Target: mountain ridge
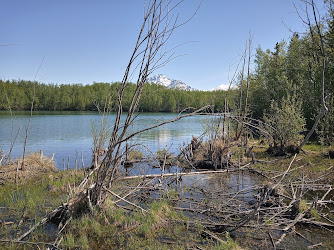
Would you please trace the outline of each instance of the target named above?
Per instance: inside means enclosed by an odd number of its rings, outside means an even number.
[[[149,83],[154,83],[165,87],[171,89],[176,89],[190,91],[198,91],[198,89],[193,88],[189,85],[185,84],[184,82],[180,80],[176,80],[169,78],[166,76],[162,74],[157,74],[153,76],[148,78],[147,81]],[[222,84],[211,90],[203,90],[206,91],[221,91],[219,90],[227,91],[229,88],[234,89],[235,87],[228,84]]]
[[[149,83],[153,83],[164,86],[164,87],[172,89],[177,89],[189,91],[195,91],[198,89],[195,89],[181,81],[182,80],[177,80],[171,79],[166,76],[162,74],[158,74],[154,76],[147,79],[148,84]]]

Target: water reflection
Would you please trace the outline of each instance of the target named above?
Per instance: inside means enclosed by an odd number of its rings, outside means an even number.
[[[81,152],[84,156],[84,161],[87,166],[91,159],[92,137],[92,124],[96,124],[97,129],[100,125],[101,117],[97,112],[51,112],[42,111],[38,112],[34,112],[29,131],[27,147],[28,152],[43,150],[45,155],[51,156],[54,152],[58,168],[62,168],[64,158],[66,162],[70,156],[70,166],[72,169],[76,158],[81,163]],[[202,134],[204,130],[204,125],[207,118],[202,116],[188,117],[175,122],[165,125],[143,133],[133,138],[130,142],[143,144],[154,152],[167,147],[173,152],[177,152],[180,144],[191,141],[192,135],[197,136]],[[15,144],[12,154],[13,158],[21,156],[23,152],[25,134],[25,130],[29,119],[29,112],[15,112],[12,118],[8,112],[0,111],[0,150],[3,149],[7,154],[10,148],[11,141],[20,127],[22,127]],[[175,118],[179,114],[171,113],[141,113],[135,123],[129,129],[129,133],[147,128],[167,120]],[[110,128],[113,124],[116,115],[107,116],[107,126]],[[125,120],[125,114],[121,117]]]
[[[203,190],[204,192],[221,194],[234,193],[238,193],[240,194],[235,196],[245,201],[254,200],[253,192],[251,188],[262,183],[263,180],[253,175],[239,171],[240,172],[226,173],[220,173],[199,175],[187,176],[182,176],[182,184],[184,187],[187,186],[191,188]]]

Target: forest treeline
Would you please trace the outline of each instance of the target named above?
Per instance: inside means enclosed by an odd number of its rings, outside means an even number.
[[[167,89],[162,86],[153,84],[146,84],[143,93],[139,107],[139,111],[148,112],[178,112],[188,107],[198,108],[208,105],[214,105],[215,111],[223,111],[225,99],[228,101],[230,110],[238,110],[241,104],[248,103],[247,116],[259,121],[269,121],[277,127],[282,122],[282,131],[287,131],[287,123],[292,129],[292,125],[296,120],[297,134],[302,133],[311,128],[314,121],[321,108],[321,98],[323,58],[325,51],[325,101],[329,111],[322,119],[317,129],[316,134],[328,142],[333,142],[334,118],[334,22],[333,11],[328,4],[327,13],[320,22],[321,34],[323,39],[324,51],[322,49],[319,33],[316,26],[305,27],[305,33],[296,33],[287,41],[278,41],[272,50],[264,50],[260,47],[256,48],[253,72],[249,76],[241,74],[234,84],[239,88],[229,91],[185,91],[174,89]],[[73,84],[69,85],[63,84],[49,84],[20,80],[0,81],[0,109],[25,110],[30,110],[35,85],[35,94],[34,110],[97,110],[97,106],[104,107],[106,102],[110,102],[112,109],[117,106],[117,89],[120,83],[94,83],[90,85]],[[129,83],[123,100],[124,112],[128,109],[136,85]],[[248,95],[246,94],[246,78],[250,79]],[[240,92],[241,86],[243,91],[241,103],[240,100]],[[304,131],[299,131],[301,126]],[[248,96],[247,103],[245,99]]]
[[[0,110],[30,110],[32,101],[34,88],[35,88],[34,110],[47,110],[62,111],[67,110],[82,111],[87,110],[92,111],[102,109],[107,102],[113,110],[117,104],[117,89],[120,83],[93,83],[92,85],[72,84],[47,84],[36,82],[20,80],[0,81],[0,86],[3,90],[0,95]],[[143,93],[139,107],[139,111],[148,112],[178,112],[188,107],[199,108],[208,105],[215,105],[215,111],[220,111],[224,105],[224,101],[227,96],[227,92],[223,91],[186,91],[175,89],[168,89],[160,85],[152,84],[146,84]],[[132,83],[128,83],[123,100],[123,107],[124,111],[128,110],[133,92],[135,91],[136,85]],[[233,90],[234,94],[230,93],[228,98],[232,100],[232,96],[237,94],[237,90]]]

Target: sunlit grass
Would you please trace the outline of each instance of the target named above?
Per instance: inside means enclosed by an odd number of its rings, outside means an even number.
[[[101,211],[93,216],[84,216],[78,219],[72,221],[66,240],[62,243],[62,247],[67,248],[72,247],[76,247],[84,249],[99,249],[111,248],[134,249],[170,249],[171,245],[165,243],[168,242],[173,242],[173,249],[182,249],[191,248],[193,244],[205,244],[205,249],[234,249],[232,248],[222,248],[226,245],[217,244],[213,241],[207,240],[203,243],[200,233],[204,228],[200,226],[194,230],[188,230],[186,223],[178,223],[174,221],[181,221],[184,217],[182,213],[178,213],[169,205],[169,201],[164,199],[159,201],[155,201],[148,205],[147,212],[137,211],[128,212],[114,206],[106,207],[104,211]],[[229,239],[226,244],[232,245],[233,241]]]
[[[5,226],[1,226],[0,231],[0,238],[5,239],[11,239],[23,233],[40,221],[51,211],[66,201],[68,193],[68,183],[73,186],[77,185],[83,176],[83,172],[72,170],[71,171],[59,172],[42,172],[39,176],[31,175],[30,178],[25,178],[16,183],[11,179],[4,185],[0,185],[0,215],[1,221],[10,222],[14,223]],[[49,225],[47,230],[44,226],[36,228],[28,237],[28,240],[33,241],[43,241],[47,242],[54,237],[53,233],[56,233],[56,226]],[[6,245],[0,244],[1,250],[4,246],[7,250],[11,248],[10,244],[2,243]],[[80,246],[84,246],[85,239],[83,238]],[[68,241],[71,246],[71,238],[69,237]],[[22,247],[27,247],[23,245]]]

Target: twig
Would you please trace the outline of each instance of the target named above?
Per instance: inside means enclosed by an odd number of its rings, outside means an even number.
[[[324,244],[323,243],[319,243],[311,246],[308,246],[307,249],[311,249],[315,248],[320,247]]]
[[[59,236],[62,232],[70,222],[72,218],[71,216],[68,220],[67,218],[67,220],[60,230],[59,230],[58,234]]]
[[[27,144],[28,136],[29,129],[32,118],[34,106],[35,99],[36,93],[35,85],[36,83],[36,78],[43,64],[45,57],[43,57],[41,64],[40,64],[38,69],[35,75],[34,79],[33,96],[31,104],[30,113],[30,115],[27,127],[26,128],[26,133],[24,143],[24,147],[22,159],[21,169],[24,169],[24,165],[26,149]]]
[[[301,166],[300,166],[289,171],[290,172],[291,172],[304,167],[307,165],[305,164]],[[285,173],[280,174],[272,177],[271,178],[271,179],[275,179],[283,175]]]
[[[273,249],[276,250],[276,246],[272,236],[270,232],[268,230],[268,234],[270,238],[271,242],[273,246]]]
[[[286,235],[288,231],[289,230],[305,216],[305,212],[301,213],[299,213],[297,217],[288,225],[283,229],[283,233],[284,232],[281,236],[280,239],[275,242],[276,245],[280,244],[282,242]]]
[[[274,189],[281,183],[285,176],[289,171],[292,165],[292,164],[294,161],[297,155],[297,153],[296,153],[293,158],[289,165],[288,169],[285,171],[279,182],[274,185],[273,189]]]
[[[141,207],[123,198],[110,190],[106,188],[104,188],[104,190],[115,196],[125,202],[135,207],[140,209],[142,212],[142,213],[146,212],[147,213],[148,211]]]
[[[203,230],[202,233],[202,235],[210,238],[218,242],[219,243],[224,243],[222,244],[227,243],[221,239],[215,234],[207,230]]]
[[[13,241],[20,241],[27,236],[37,228],[40,226],[41,226],[50,221],[50,219],[60,211],[64,208],[63,207],[62,205],[51,212],[39,222],[28,230],[28,231],[17,238]]]
[[[311,244],[314,245],[311,241],[300,233],[295,230],[295,233],[299,236],[307,241]]]

